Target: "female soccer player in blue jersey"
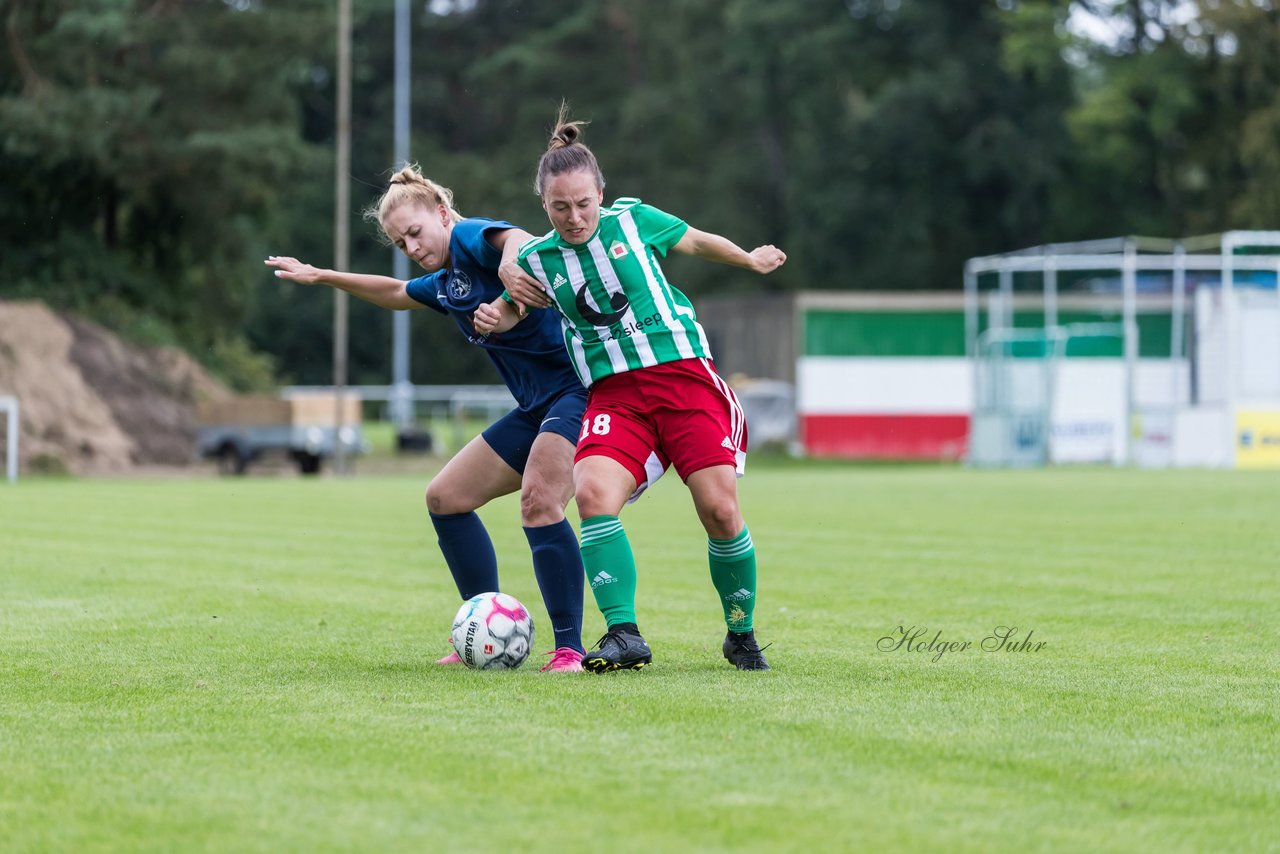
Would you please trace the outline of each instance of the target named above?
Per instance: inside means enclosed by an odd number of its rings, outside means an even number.
[[[452,193],[410,166],[397,171],[379,202],[368,213],[395,245],[429,274],[405,282],[391,277],[318,269],[291,257],[273,256],[265,260],[280,278],[307,285],[324,284],[388,309],[430,308],[451,317],[462,335],[486,352],[519,405],[457,453],[429,483],[425,498],[439,544],[463,601],[476,594],[500,589],[495,550],[476,510],[496,497],[521,491],[521,521],[532,552],[535,574],[552,624],[556,646],[544,671],[581,671],[584,573],[576,536],[563,511],[572,495],[572,457],[587,393],[570,364],[560,336],[559,318],[554,311],[533,310],[519,328],[500,334],[482,334],[472,326],[475,307],[494,300],[505,290],[497,272],[503,260],[514,260],[518,247],[532,235],[505,221],[463,217],[454,209]],[[508,273],[512,292],[520,293],[519,276]],[[439,659],[441,664],[458,663],[456,652]]]
[[[593,672],[643,668],[653,660],[650,648],[638,631],[635,608],[636,572],[633,553],[618,515],[626,503],[673,465],[688,487],[707,535],[711,578],[721,602],[728,631],[722,647],[724,657],[741,670],[769,670],[754,634],[753,615],[756,599],[756,562],[753,542],[740,512],[736,478],[742,474],[747,441],[744,414],[732,390],[714,369],[706,339],[689,300],[665,279],[657,258],[673,250],[765,274],[785,263],[785,253],[770,245],[747,252],[725,238],[689,227],[680,219],[633,199],[621,199],[602,210],[604,180],[594,154],[578,140],[581,122],[567,122],[563,107],[548,148],[539,165],[535,187],[555,230],[520,249],[519,264],[535,277],[560,311],[564,340],[576,372],[591,389],[575,455],[574,478],[586,573],[609,630],[582,664]],[[493,333],[520,327],[521,316],[510,303],[501,299],[476,309],[475,328]]]

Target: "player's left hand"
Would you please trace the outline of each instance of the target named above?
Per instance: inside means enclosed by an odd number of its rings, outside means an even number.
[[[550,297],[545,293],[540,283],[521,268],[516,261],[510,260],[500,265],[498,275],[521,315],[526,314],[528,308],[546,308],[552,304]]]
[[[478,306],[473,315],[472,322],[476,331],[483,335],[491,334],[502,320],[500,308],[493,304],[483,303]]]
[[[771,272],[781,266],[786,260],[786,253],[772,245],[765,245],[756,248],[749,253],[754,271],[763,274]]]

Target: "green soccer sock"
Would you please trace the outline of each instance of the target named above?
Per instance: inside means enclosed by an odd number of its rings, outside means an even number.
[[[598,606],[610,628],[621,623],[636,623],[635,604],[637,577],[633,552],[626,534],[617,516],[601,516],[584,519],[581,525],[580,539],[582,556],[587,579]]]
[[[756,557],[753,543],[748,530],[745,526],[740,535],[728,540],[708,539],[708,549],[711,577],[722,603],[726,625],[730,631],[743,633],[753,630],[753,615],[756,602]]]

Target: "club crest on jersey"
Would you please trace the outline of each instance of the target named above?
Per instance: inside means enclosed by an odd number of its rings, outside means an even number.
[[[609,249],[610,256],[616,260],[625,257],[628,253],[628,249],[626,245],[618,240],[612,243]]]
[[[464,299],[470,295],[472,288],[472,284],[466,273],[461,270],[454,269],[452,277],[449,285],[449,290],[452,297],[456,300],[460,300]]]

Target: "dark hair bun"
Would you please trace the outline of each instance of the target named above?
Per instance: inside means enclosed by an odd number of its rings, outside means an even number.
[[[571,146],[577,142],[581,132],[580,127],[581,122],[566,122],[558,125],[553,132],[549,143],[548,150],[552,150]]]

